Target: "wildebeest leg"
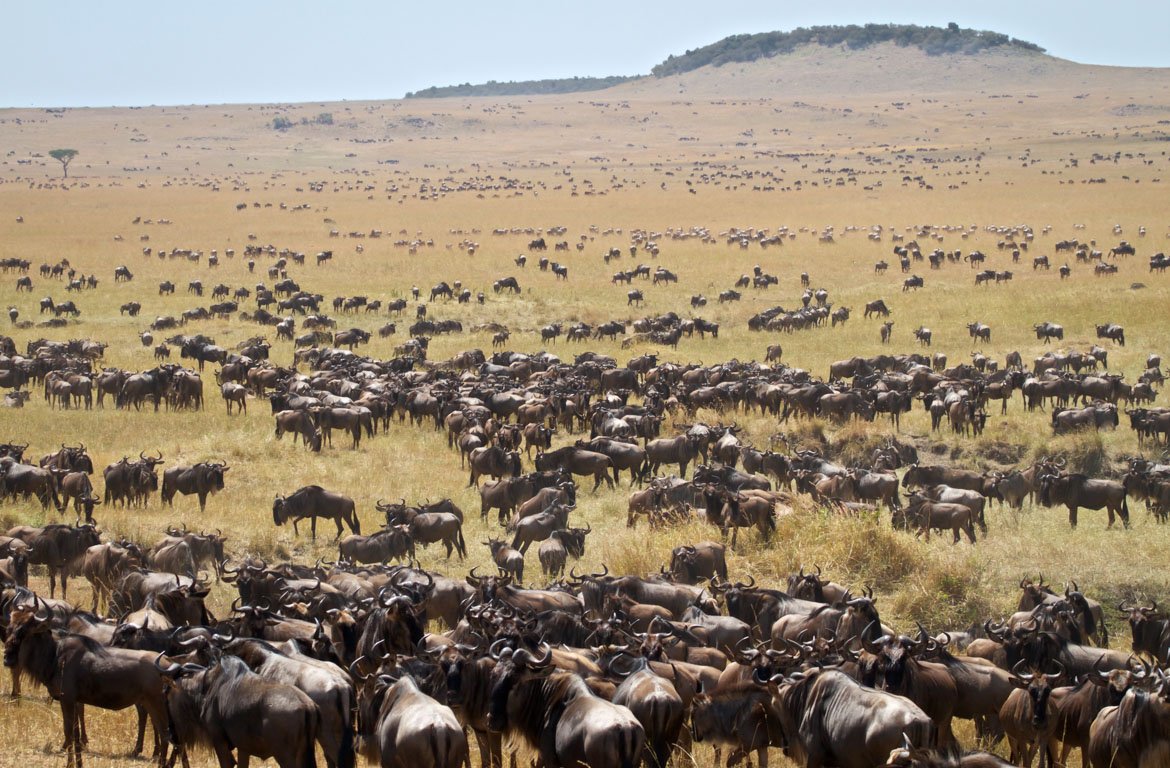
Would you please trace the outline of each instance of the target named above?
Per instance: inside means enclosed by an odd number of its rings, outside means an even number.
[[[315,541],[316,533],[316,529],[317,515],[310,515],[311,527],[311,538]]]
[[[232,754],[231,747],[227,744],[219,741],[215,746],[215,751],[219,762],[220,768],[234,768],[236,762]]]
[[[293,518],[292,523],[294,531],[294,536],[299,536],[298,523],[301,518]]]
[[[136,757],[141,755],[144,744],[144,740],[146,723],[146,713],[144,708],[140,705],[135,705],[138,720],[137,727],[137,733],[135,745],[130,755]],[[157,756],[157,750],[158,746],[156,739],[154,756]]]
[[[337,529],[337,534],[335,538],[335,542],[339,540],[343,532],[342,521],[341,516],[334,518]]]
[[[1078,508],[1074,506],[1069,506],[1069,520],[1071,527],[1075,529],[1077,526],[1077,518]]]
[[[81,768],[81,746],[78,733],[79,723],[78,705],[62,699],[61,703],[64,737],[64,749],[67,759],[67,766]]]

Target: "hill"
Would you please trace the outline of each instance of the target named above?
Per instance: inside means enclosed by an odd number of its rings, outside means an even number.
[[[840,48],[851,51],[867,49],[885,44],[918,51],[930,56],[970,55],[1003,50],[1043,54],[1044,48],[997,32],[961,28],[952,22],[947,28],[927,26],[884,24],[803,27],[788,31],[734,35],[678,56],[672,55],[652,69],[650,75],[655,78],[664,78],[708,67],[719,67],[735,63],[749,63],[798,52],[805,47]],[[631,81],[643,79],[642,75],[627,76],[585,77],[482,83],[432,87],[404,94],[406,98],[483,97],[560,94],[604,90]]]
[[[947,28],[912,25],[874,24],[798,28],[788,32],[775,31],[766,33],[733,35],[701,48],[686,51],[682,56],[672,56],[652,69],[651,74],[660,77],[683,73],[707,66],[722,66],[726,64],[748,62],[794,52],[803,46],[844,47],[851,50],[860,50],[888,42],[902,48],[914,48],[932,56],[951,54],[971,55],[992,50],[1007,49],[1043,53],[1044,49],[1032,43],[1012,38],[1001,33],[960,28],[952,22]]]

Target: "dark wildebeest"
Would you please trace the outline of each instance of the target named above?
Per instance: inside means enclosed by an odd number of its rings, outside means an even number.
[[[124,506],[128,504],[148,504],[150,495],[159,488],[156,467],[164,463],[161,452],[155,457],[145,457],[144,452],[140,452],[140,460],[131,462],[125,456],[119,461],[107,466],[103,473],[105,484],[104,503],[109,504],[119,502]]]
[[[916,748],[934,743],[934,723],[918,705],[904,697],[883,691],[865,687],[839,670],[814,668],[806,672],[794,673],[789,679],[779,674],[768,681],[768,689],[772,696],[772,710],[778,719],[790,759],[808,766],[838,766],[842,768],[867,768],[880,764],[906,740]]]
[[[339,556],[343,559],[356,563],[384,563],[391,559],[402,560],[408,557],[413,559],[415,555],[414,547],[406,525],[398,525],[385,528],[368,536],[356,534],[345,537],[339,543]]]
[[[518,735],[535,751],[546,766],[634,768],[641,762],[645,738],[644,729],[628,708],[608,702],[596,696],[578,675],[553,671],[551,650],[546,645],[543,656],[537,659],[525,649],[499,652],[492,674],[488,723],[491,730]]]
[[[394,670],[400,677],[395,681],[393,675],[380,675],[363,686],[358,697],[358,709],[364,755],[374,763],[389,768],[460,768],[468,758],[468,745],[462,727],[451,708],[439,702],[420,689],[414,677]]]
[[[612,489],[615,485],[610,473],[613,463],[609,456],[594,451],[584,450],[575,446],[566,446],[555,450],[542,453],[536,459],[536,469],[541,472],[558,469],[562,469],[576,475],[593,475],[595,482],[593,490],[596,491],[603,481]]]
[[[26,498],[36,495],[43,509],[48,509],[50,501],[56,509],[60,510],[64,508],[58,497],[57,484],[51,470],[27,464],[20,463],[7,456],[0,459],[0,498],[11,495],[14,499],[18,494]]]
[[[67,578],[76,573],[88,548],[100,543],[100,535],[94,525],[88,524],[77,527],[55,524],[42,527],[19,526],[9,530],[6,535],[24,542],[28,546],[29,564],[45,564],[49,573],[51,599],[55,594],[56,580],[60,577],[62,589],[62,599],[66,599]]]
[[[866,665],[862,682],[885,691],[905,696],[919,706],[933,721],[938,730],[937,744],[941,746],[951,745],[955,740],[952,728],[952,721],[957,702],[957,688],[955,680],[944,665],[919,658],[932,641],[928,638],[914,640],[907,636],[881,636],[876,641],[863,634],[861,639],[864,650],[875,658]]]
[[[174,466],[164,471],[161,492],[162,502],[173,507],[173,499],[176,493],[198,496],[201,512],[205,511],[206,500],[208,495],[224,489],[224,473],[231,468],[224,462],[202,462],[193,466]]]
[[[311,537],[315,539],[317,517],[333,519],[337,529],[335,540],[339,540],[343,532],[342,522],[347,523],[354,534],[360,534],[360,521],[357,519],[354,500],[339,493],[329,491],[317,485],[308,485],[298,489],[288,496],[276,496],[273,505],[273,521],[278,527],[291,519],[295,535],[299,535],[296,523],[307,517],[311,519]]]
[[[198,744],[210,744],[223,768],[237,763],[247,765],[251,756],[274,759],[280,768],[309,768],[316,765],[314,752],[320,726],[320,718],[316,706],[308,695],[293,686],[264,679],[251,671],[243,660],[235,656],[223,655],[210,669],[189,663],[164,665],[160,653],[153,666],[169,679],[166,702],[172,740],[182,751]]]
[[[154,653],[106,647],[85,636],[53,632],[49,610],[39,605],[35,608],[22,606],[15,609],[10,621],[3,663],[45,686],[61,704],[67,765],[81,768],[84,733],[82,722],[83,707],[87,705],[109,710],[119,710],[134,706],[149,716],[155,731],[156,755],[160,768],[164,765],[166,754],[163,737],[168,722],[163,681],[152,661]],[[145,721],[140,719],[138,737],[134,753],[139,755],[143,744]]]
[[[624,675],[625,679],[618,687],[613,698],[613,704],[627,707],[643,727],[646,737],[644,762],[647,768],[665,768],[677,742],[684,722],[686,708],[682,698],[671,681],[658,675],[651,669],[647,659],[636,659],[630,670],[617,673]]]
[[[1109,339],[1124,347],[1125,341],[1124,328],[1118,324],[1110,323],[1111,324],[1096,325],[1096,335],[1098,339],[1105,338]]]
[[[719,542],[705,541],[690,545],[680,545],[672,550],[669,572],[676,581],[688,584],[694,584],[707,581],[714,577],[724,581],[727,581],[727,569],[725,557],[725,546]]]
[[[1082,474],[1068,474],[1058,475],[1048,474],[1040,477],[1039,501],[1043,506],[1054,506],[1062,504],[1068,508],[1070,525],[1075,528],[1077,524],[1077,512],[1080,507],[1095,510],[1106,508],[1108,515],[1108,528],[1115,523],[1115,515],[1120,516],[1125,527],[1130,528],[1126,491],[1122,483],[1110,480],[1092,479]]]
[[[522,471],[519,453],[515,451],[509,451],[497,446],[485,446],[472,450],[469,459],[471,469],[468,486],[478,486],[478,480],[481,475],[489,475],[495,479],[507,476],[519,476]]]
[[[345,672],[334,664],[324,663],[283,647],[278,648],[262,640],[247,638],[231,640],[224,648],[225,652],[241,658],[251,670],[263,679],[292,686],[304,692],[316,706],[319,718],[318,740],[330,768],[353,768],[355,763],[354,738],[352,715],[356,702],[353,682]]]
[[[1170,621],[1160,612],[1156,601],[1152,601],[1149,607],[1134,605],[1123,602],[1118,605],[1119,610],[1128,620],[1131,630],[1133,651],[1138,654],[1145,654],[1155,659],[1161,664],[1166,664],[1170,653]]]

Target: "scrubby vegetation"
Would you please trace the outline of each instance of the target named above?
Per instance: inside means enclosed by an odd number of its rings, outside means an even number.
[[[636,76],[608,76],[606,77],[580,77],[501,82],[493,80],[479,84],[466,83],[458,85],[439,87],[434,86],[405,94],[405,98],[477,97],[560,94],[600,90],[612,87],[636,78]]]

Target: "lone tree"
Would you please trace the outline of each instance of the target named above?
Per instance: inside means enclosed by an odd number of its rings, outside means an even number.
[[[64,178],[68,177],[67,170],[68,166],[75,156],[79,154],[78,150],[66,148],[60,148],[49,151],[50,156],[59,161],[63,165]]]

